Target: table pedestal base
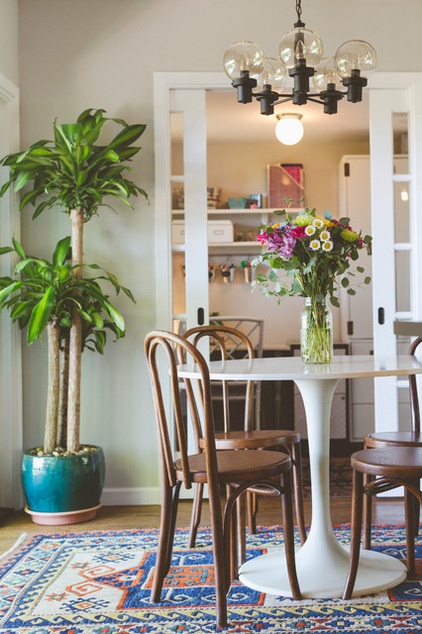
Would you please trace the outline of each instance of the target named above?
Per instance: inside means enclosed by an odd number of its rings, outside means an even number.
[[[318,563],[313,557],[306,556],[306,544],[297,552],[296,559],[297,572],[299,584],[303,598],[315,599],[320,598],[341,598],[343,592],[349,565],[349,550],[337,542],[337,547],[330,553],[329,557],[322,556]],[[379,592],[397,585],[406,579],[407,573],[404,564],[400,561],[390,556],[369,550],[361,550],[359,566],[353,597]],[[251,588],[271,595],[292,597],[290,589],[286,567],[284,550],[280,549],[247,561],[240,569],[239,578],[242,583]]]

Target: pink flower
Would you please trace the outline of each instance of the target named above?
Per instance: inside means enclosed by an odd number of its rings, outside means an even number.
[[[290,231],[290,235],[294,236],[297,239],[301,239],[306,237],[306,231],[305,233],[306,227],[304,226],[294,226]]]

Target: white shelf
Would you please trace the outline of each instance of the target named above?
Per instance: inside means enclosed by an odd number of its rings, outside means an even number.
[[[261,247],[260,243],[253,241],[236,241],[238,242],[216,243],[210,243],[208,246],[210,252],[217,253],[225,252],[229,251],[231,253],[235,252],[240,253],[246,251],[255,253],[260,251]],[[172,249],[173,253],[185,253],[185,244],[176,244],[178,245],[173,245]]]
[[[262,247],[261,244],[255,241],[236,241],[234,242],[208,243],[209,252],[216,254],[228,254],[235,253],[240,254],[243,252],[246,254],[250,253],[254,254],[259,253]],[[268,222],[270,215],[277,210],[272,208],[254,209],[237,209],[221,208],[219,209],[208,209],[208,217],[213,216],[228,216],[232,218],[239,216],[253,216],[257,217],[257,226],[259,223],[259,216],[262,223]],[[175,244],[172,248],[172,253],[185,253],[185,244]],[[173,217],[183,218],[184,214],[184,209],[175,209],[171,211]],[[303,209],[294,208],[285,211],[292,215],[297,215]]]
[[[220,208],[216,209],[208,209],[208,215],[218,216],[219,215],[230,215],[234,216],[239,215],[268,215],[278,210],[278,208],[264,208],[260,209],[258,208],[254,209],[248,208],[244,209],[234,208],[235,209],[227,208]],[[295,215],[304,210],[300,208],[292,208],[290,209],[286,209],[287,214]],[[184,215],[184,209],[172,209],[172,215]]]

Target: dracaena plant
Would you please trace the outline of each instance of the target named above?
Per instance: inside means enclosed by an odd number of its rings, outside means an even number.
[[[88,278],[75,275],[75,269],[68,260],[70,237],[66,237],[57,244],[51,261],[27,255],[18,240],[13,240],[13,247],[0,247],[0,255],[14,251],[20,259],[15,267],[13,277],[0,277],[0,310],[9,310],[12,321],[18,322],[20,327],[27,330],[27,344],[33,344],[46,330],[48,343],[48,393],[44,443],[44,452],[51,453],[56,447],[66,445],[66,427],[68,372],[69,336],[74,310],[80,315],[82,323],[82,350],[89,349],[103,353],[107,338],[107,330],[111,331],[117,340],[125,335],[125,323],[122,314],[111,302],[102,287],[106,281],[117,296],[121,290],[133,301],[133,297],[128,288],[120,286],[115,276],[95,265],[84,265],[84,267],[102,273]]]
[[[114,198],[128,205],[130,197],[140,195],[147,199],[147,193],[128,178],[129,163],[141,148],[135,144],[146,128],[143,124],[130,125],[120,119],[112,119],[104,116],[105,111],[88,109],[81,113],[74,124],[61,124],[54,122],[54,140],[42,140],[33,144],[26,150],[8,155],[1,160],[1,164],[9,169],[9,178],[0,191],[2,197],[10,187],[21,194],[19,210],[34,206],[33,219],[47,209],[61,210],[69,216],[71,225],[71,236],[58,244],[51,263],[35,258],[27,258],[22,247],[15,240],[13,248],[20,259],[16,273],[23,273],[22,281],[15,280],[5,285],[6,278],[2,278],[4,306],[10,308],[12,318],[28,328],[28,342],[35,340],[46,329],[49,345],[49,376],[46,435],[44,451],[48,452],[66,436],[66,448],[69,453],[78,452],[80,445],[80,401],[81,357],[84,347],[102,352],[106,341],[106,330],[112,330],[118,339],[124,334],[124,320],[102,291],[98,281],[107,280],[117,292],[121,289],[132,298],[129,290],[119,285],[115,277],[94,264],[89,267],[103,274],[85,278],[83,256],[83,226]],[[106,144],[99,143],[104,124],[120,127],[118,133]],[[57,354],[59,348],[63,349],[62,378],[57,379],[57,369],[60,365]],[[58,423],[57,408],[63,412],[62,425]],[[61,389],[63,406],[57,406]],[[65,261],[68,253],[72,253],[70,261]]]

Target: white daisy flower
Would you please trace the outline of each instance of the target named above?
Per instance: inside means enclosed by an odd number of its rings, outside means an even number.
[[[319,237],[321,241],[325,242],[330,240],[330,232],[326,230],[322,230],[324,231],[321,231]]]
[[[322,250],[328,252],[332,250],[333,248],[333,243],[331,240],[327,240],[322,243]]]
[[[320,219],[319,218],[315,218],[313,222],[313,226],[317,228],[322,228],[324,226],[324,222]]]
[[[320,249],[321,245],[321,243],[316,239],[315,239],[311,241],[309,246],[311,250],[316,251]]]
[[[308,225],[305,229],[305,233],[307,236],[311,236],[315,234],[316,230],[316,228],[312,225]]]

